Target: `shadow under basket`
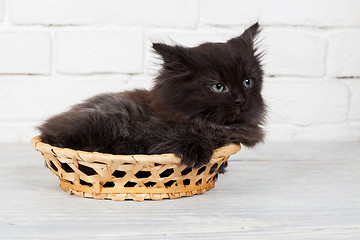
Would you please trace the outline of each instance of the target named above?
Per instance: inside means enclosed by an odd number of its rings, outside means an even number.
[[[147,155],[115,155],[92,152],[79,151],[66,148],[62,148],[54,147],[41,141],[40,137],[34,137],[31,141],[32,146],[38,151],[41,152],[48,166],[52,173],[59,177],[61,188],[71,194],[83,197],[99,199],[128,200],[142,201],[146,199],[155,200],[161,200],[167,198],[171,199],[203,193],[213,188],[218,175],[218,171],[227,161],[230,156],[240,150],[240,145],[232,144],[216,149],[209,163],[198,168],[190,168],[185,165],[181,164],[180,159],[173,154]]]

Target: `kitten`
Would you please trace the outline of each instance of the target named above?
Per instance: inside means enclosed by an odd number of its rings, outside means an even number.
[[[265,106],[261,93],[263,78],[263,73],[260,61],[261,53],[258,53],[254,41],[259,32],[259,25],[256,23],[244,31],[243,34],[224,43],[205,43],[193,48],[188,48],[177,45],[171,46],[160,43],[154,43],[153,48],[163,59],[162,69],[156,78],[154,86],[150,91],[140,89],[132,91],[102,94],[91,98],[73,107],[68,111],[51,118],[38,128],[41,133],[41,139],[45,142],[55,146],[87,151],[93,151],[114,154],[152,154],[173,153],[182,159],[182,162],[190,167],[199,167],[209,162],[214,150],[219,147],[234,142],[250,147],[263,140],[264,135],[261,127],[264,121]]]

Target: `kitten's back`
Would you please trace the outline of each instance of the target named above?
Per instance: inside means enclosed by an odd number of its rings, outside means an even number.
[[[144,104],[148,96],[148,91],[144,90],[137,90],[129,92],[102,94],[91,98],[73,107],[68,111],[48,119],[45,123],[38,127],[41,133],[40,137],[45,142],[55,146],[70,148],[78,150],[95,151],[106,153],[121,154],[125,154],[142,151],[138,150],[136,144],[132,139],[132,123],[144,118],[147,114],[147,104]],[[116,145],[123,149],[115,148]]]

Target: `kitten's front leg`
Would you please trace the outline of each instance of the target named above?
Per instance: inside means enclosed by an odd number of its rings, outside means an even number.
[[[227,137],[229,142],[238,142],[244,144],[245,146],[252,147],[256,145],[257,143],[262,142],[264,138],[264,134],[263,130],[260,126],[256,125],[248,125],[246,126],[238,124],[234,124],[227,127],[226,130]]]
[[[199,167],[208,163],[212,157],[213,151],[212,147],[204,140],[199,140],[197,141],[186,141],[185,144],[182,144],[180,156],[182,160],[180,161],[184,164],[190,167]]]
[[[210,137],[208,137],[202,133],[199,133],[198,130],[193,128],[189,126],[183,128],[178,126],[173,128],[173,130],[164,131],[164,135],[159,138],[149,149],[148,153],[150,154],[173,153],[180,158],[182,163],[190,167],[199,167],[209,162],[212,156],[214,149],[215,144],[213,142]]]
[[[199,132],[200,131],[192,126],[185,126],[181,129],[177,129],[175,140],[174,142],[176,147],[173,148],[175,154],[181,158],[181,162],[186,165],[190,167],[199,167],[208,163],[212,156],[214,149],[214,144],[212,140],[211,136],[207,136],[203,131]]]

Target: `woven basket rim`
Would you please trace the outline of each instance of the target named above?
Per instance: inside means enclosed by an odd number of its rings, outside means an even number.
[[[119,161],[123,162],[125,161],[131,163],[167,163],[180,164],[182,159],[171,153],[160,154],[146,155],[142,154],[128,155],[116,155],[104,153],[94,152],[90,152],[65,148],[56,147],[46,143],[42,142],[40,136],[36,136],[31,139],[31,145],[38,151],[44,153],[52,154],[56,153],[56,155],[64,157],[73,156],[77,155],[78,157],[82,159],[86,162],[95,162],[100,160],[104,162],[114,162]],[[230,156],[236,153],[241,150],[241,145],[233,143],[222,147],[215,150],[211,162],[217,157],[225,155],[226,156]]]

